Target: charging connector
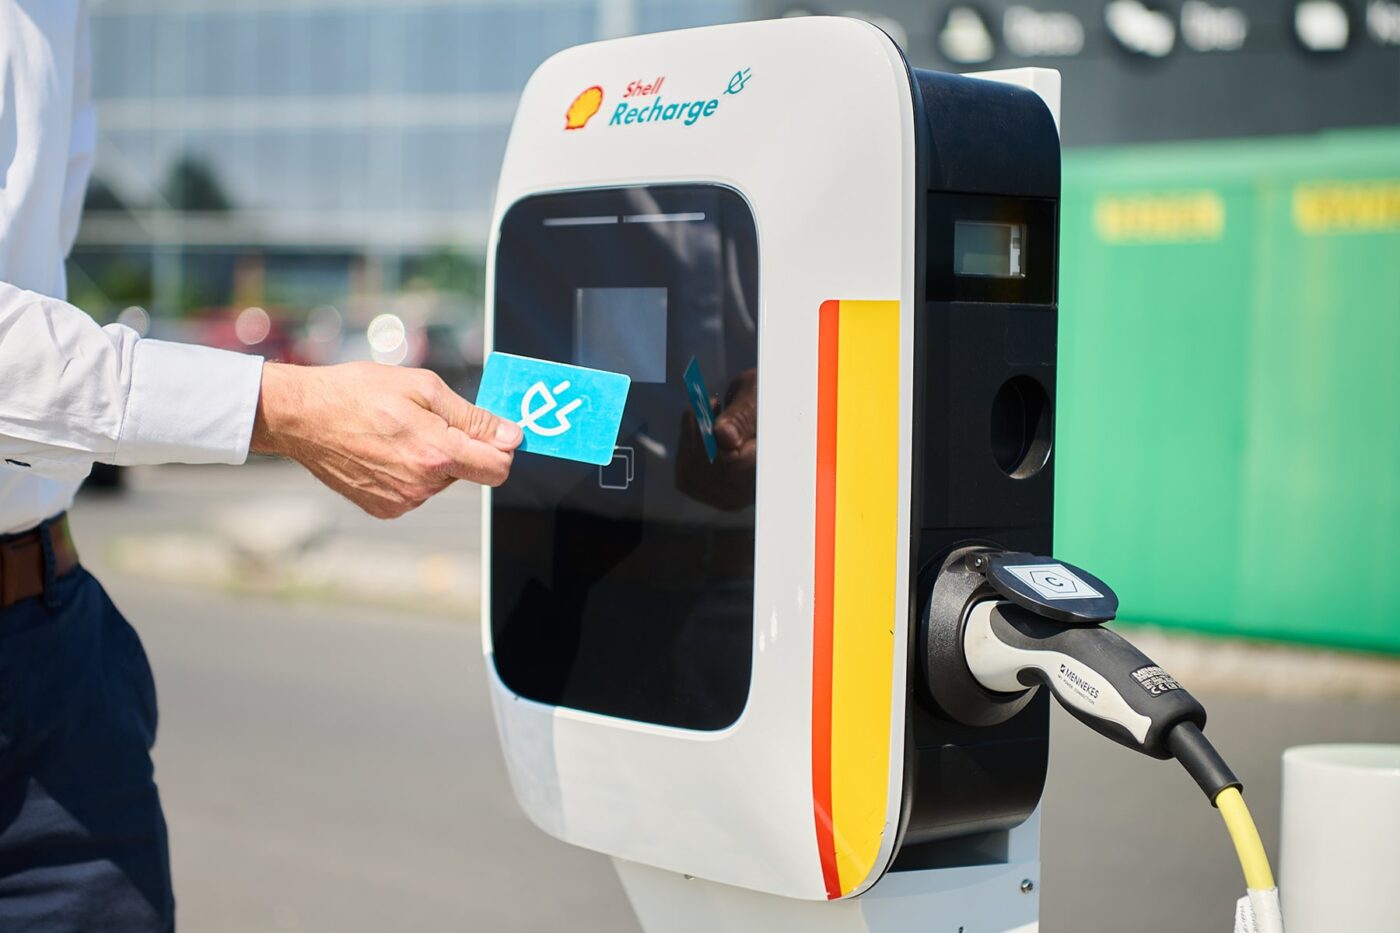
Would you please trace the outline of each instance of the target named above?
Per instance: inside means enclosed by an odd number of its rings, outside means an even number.
[[[947,712],[970,725],[979,724],[961,710],[967,705],[967,689],[956,695],[940,679],[956,684],[968,674],[990,704],[1006,705],[1024,701],[1037,687],[1046,687],[1072,716],[1114,741],[1157,759],[1177,759],[1221,813],[1245,874],[1248,896],[1241,906],[1257,933],[1283,933],[1278,894],[1264,847],[1241,794],[1242,784],[1204,735],[1206,710],[1177,680],[1121,636],[1101,626],[1116,613],[1117,598],[1101,579],[1052,559],[1025,554],[974,550],[951,557],[939,577],[969,582],[941,592],[937,581],[925,613],[926,663],[931,697]],[[960,646],[960,666],[950,662],[949,643]],[[956,615],[951,611],[955,591],[967,594]],[[958,708],[943,698],[958,699]]]
[[[986,689],[1013,694],[1038,685],[1046,686],[1069,713],[1096,731],[1132,749],[1162,760],[1174,757],[1169,738],[1180,725],[1191,725],[1198,734],[1206,719],[1204,707],[1173,678],[1120,635],[1098,625],[1073,625],[1048,619],[1010,601],[990,600],[974,604],[967,613],[963,640],[966,662],[974,678]]]

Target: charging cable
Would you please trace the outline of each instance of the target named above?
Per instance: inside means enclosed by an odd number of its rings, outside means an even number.
[[[1201,731],[1206,719],[1205,709],[1175,679],[1125,639],[1100,625],[1052,618],[1027,607],[1026,600],[983,599],[967,611],[963,636],[964,656],[972,676],[983,689],[1002,695],[1023,693],[1038,685],[1045,685],[1070,714],[1107,737],[1153,758],[1178,760],[1221,813],[1245,875],[1247,894],[1236,906],[1236,933],[1283,933],[1278,893],[1264,847],[1241,793],[1242,785]]]
[[[1231,787],[1221,791],[1214,802],[1221,814],[1236,850],[1248,889],[1265,890],[1276,888],[1267,855],[1251,815],[1239,789]]]
[[[1184,721],[1175,726],[1168,735],[1168,746],[1173,755],[1185,768],[1220,812],[1236,852],[1245,879],[1247,894],[1237,903],[1235,933],[1282,933],[1283,926],[1278,892],[1265,848],[1241,791],[1241,785],[1195,723]]]

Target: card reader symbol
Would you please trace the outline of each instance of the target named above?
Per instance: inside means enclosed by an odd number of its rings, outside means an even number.
[[[560,383],[551,391],[542,380],[537,382],[526,391],[521,403],[521,426],[539,435],[546,437],[553,437],[561,435],[570,430],[572,426],[567,416],[583,404],[583,399],[576,399],[560,407],[556,396],[562,395],[572,384],[567,380]],[[541,427],[537,420],[554,411],[557,424],[551,427]],[[543,402],[536,408],[532,408],[533,400],[538,396],[543,396]]]
[[[607,464],[599,466],[599,486],[604,489],[627,490],[635,477],[635,449],[627,446],[618,446],[614,448],[612,460]]]

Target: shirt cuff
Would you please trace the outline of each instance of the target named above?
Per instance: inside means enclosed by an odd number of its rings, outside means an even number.
[[[114,461],[120,465],[171,463],[209,463],[242,464],[247,458],[260,390],[263,358],[199,346],[144,339],[134,343],[130,386]]]

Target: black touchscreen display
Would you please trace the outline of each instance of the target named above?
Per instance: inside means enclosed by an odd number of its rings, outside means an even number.
[[[514,204],[502,221],[496,260],[496,350],[627,373],[633,381],[612,463],[601,467],[520,454],[508,482],[493,494],[491,548],[491,620],[496,669],[509,689],[532,700],[657,724],[712,730],[734,723],[746,702],[751,672],[756,438],[758,283],[756,230],[748,204],[733,190],[711,185],[669,185],[569,192],[531,197]],[[710,397],[715,443],[713,460],[702,437],[685,379],[694,358]]]

